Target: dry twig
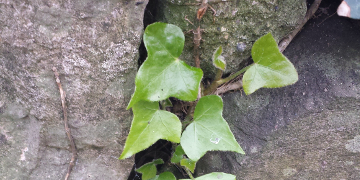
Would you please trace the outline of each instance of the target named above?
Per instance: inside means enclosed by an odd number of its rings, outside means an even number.
[[[220,95],[225,93],[231,91],[241,90],[242,86],[243,86],[241,78],[241,75],[238,76],[234,79],[229,82],[224,84],[219,87],[213,92],[211,93],[213,94]]]
[[[64,122],[65,130],[68,138],[70,142],[71,151],[72,153],[72,157],[69,164],[68,168],[67,173],[64,179],[67,180],[68,180],[73,167],[74,167],[76,159],[77,159],[77,151],[74,140],[71,134],[71,131],[68,125],[67,113],[67,109],[65,101],[66,96],[64,91],[63,91],[62,87],[56,67],[51,68],[54,72],[55,77],[60,93],[61,101],[63,110]]]
[[[287,47],[293,39],[303,27],[310,18],[314,15],[318,8],[322,0],[315,0],[308,10],[304,18],[300,24],[287,36],[283,38],[280,42],[278,46],[281,53],[282,52],[287,48]]]

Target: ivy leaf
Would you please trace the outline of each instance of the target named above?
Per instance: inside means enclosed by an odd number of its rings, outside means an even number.
[[[188,65],[182,60],[178,59],[184,47],[184,35],[180,28],[174,25],[163,23],[154,23],[146,27],[144,34],[144,43],[148,53],[148,56],[145,62],[143,63],[138,72],[135,79],[135,91],[127,108],[128,109],[134,106],[139,100],[154,101],[160,101],[171,97],[175,97],[181,100],[188,101],[193,101],[197,99],[198,90],[203,74],[202,70],[199,68],[192,67]]]
[[[248,95],[254,92],[258,89],[263,87],[268,88],[276,88],[285,86],[293,84],[298,80],[298,75],[296,70],[292,63],[279,51],[278,46],[270,32],[257,40],[254,44],[251,52],[254,63],[245,73],[243,77],[243,87],[246,94]]]
[[[223,70],[221,71],[225,71],[226,65],[226,63],[223,56],[221,56],[222,52],[222,46],[219,46],[215,51],[212,57],[213,63],[213,65],[217,68]]]
[[[152,178],[156,177],[157,170],[156,165],[161,164],[162,164],[165,162],[161,159],[157,159],[153,161],[145,164],[138,169],[136,171],[142,174],[142,180],[148,180]]]
[[[196,180],[236,180],[236,176],[234,176],[234,175],[221,172],[214,172],[212,173],[211,173],[201,176],[197,178],[194,179]],[[191,180],[189,179],[180,179],[183,180]]]
[[[180,161],[180,165],[185,167],[189,169],[193,174],[196,166],[196,161],[192,161],[191,159],[185,158]]]
[[[170,172],[163,172],[165,173],[160,173],[162,174],[158,175],[151,179],[152,180],[176,180],[176,177]]]
[[[129,134],[126,141],[124,149],[119,159],[124,159],[129,157],[147,148],[153,144],[159,139],[163,139],[177,143],[179,143],[180,139],[182,126],[180,121],[177,116],[167,111],[159,110],[159,106],[158,102],[139,101],[133,108],[134,117],[132,123]]]
[[[182,160],[185,153],[181,146],[182,145],[178,145],[175,150],[175,152],[174,152],[172,157],[171,160],[172,163],[180,163],[181,159]]]
[[[228,151],[233,151],[244,154],[244,152],[235,139],[227,123],[222,116],[223,103],[221,97],[214,95],[208,95],[210,96],[205,96],[200,99],[197,104],[194,113],[194,121],[190,124],[188,126],[183,133],[181,139],[181,145],[186,154],[190,159],[194,161],[198,161],[207,151],[217,150]]]

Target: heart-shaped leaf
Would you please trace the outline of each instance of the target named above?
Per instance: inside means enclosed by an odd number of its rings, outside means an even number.
[[[161,159],[157,159],[153,161],[145,164],[138,169],[136,171],[142,174],[142,180],[148,180],[152,178],[156,177],[157,170],[156,165],[161,164],[162,164],[165,162]]]
[[[146,60],[140,68],[136,76],[135,83],[135,91],[127,108],[129,109],[141,100],[152,101],[158,101],[166,99],[169,97],[174,97],[186,101],[193,101],[197,99],[198,90],[203,74],[201,69],[189,66],[182,60],[178,59],[183,49],[185,37],[180,28],[174,25],[163,23],[155,23],[148,26],[147,27],[144,33],[143,40],[148,53],[148,56]]]
[[[215,51],[212,57],[213,63],[213,65],[217,68],[223,70],[221,71],[225,71],[226,65],[226,63],[223,56],[221,55],[222,53],[222,46],[219,46]]]
[[[197,178],[194,179],[196,180],[236,180],[236,176],[234,176],[234,175],[221,172],[214,172],[212,173],[211,173],[201,176]],[[183,180],[191,180],[189,179],[180,179]]]
[[[172,157],[171,160],[172,163],[180,163],[180,162],[183,158],[185,153],[181,146],[182,145],[179,145],[175,148],[175,152],[174,152]]]
[[[139,101],[133,108],[134,117],[132,123],[129,134],[126,141],[124,149],[119,159],[124,159],[129,157],[136,153],[141,151],[147,148],[156,142],[157,140],[162,139],[168,140],[179,144],[180,139],[182,126],[180,121],[177,116],[167,111],[159,110],[159,106],[158,102]]]
[[[223,103],[221,97],[214,95],[209,95],[201,98],[198,102],[195,109],[194,116],[194,121],[190,124],[188,126],[183,133],[181,139],[181,145],[186,154],[190,159],[194,161],[198,161],[206,152],[212,150],[233,151],[244,154],[244,152],[235,139],[227,123],[222,116]]]
[[[162,174],[155,176],[157,177],[155,177],[150,180],[176,180],[176,177],[170,172],[163,172],[165,173],[160,173]]]
[[[279,51],[278,46],[276,42],[270,32],[257,40],[254,44],[251,52],[254,63],[245,73],[243,77],[243,87],[246,94],[250,94],[254,92],[258,89],[263,87],[270,88],[276,88],[285,86],[293,84],[298,80],[298,75],[296,70],[291,62]]]

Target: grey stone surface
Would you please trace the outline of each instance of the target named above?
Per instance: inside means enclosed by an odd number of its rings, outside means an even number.
[[[137,68],[138,50],[143,30],[143,13],[148,1],[143,3],[127,0],[106,0],[102,1],[92,0],[71,1],[65,0],[0,0],[0,179],[6,180],[39,179],[64,179],[71,155],[69,145],[64,128],[59,90],[56,84],[52,70],[53,65],[58,68],[63,88],[67,95],[67,99],[69,124],[78,149],[79,156],[70,178],[75,179],[126,179],[133,164],[133,158],[122,161],[118,160],[124,144],[131,122],[131,112],[125,110],[126,106],[134,87],[134,79]]]
[[[237,175],[237,179],[255,180],[260,179],[276,180],[289,179],[299,180],[306,179],[338,179],[355,180],[360,179],[359,143],[360,113],[360,32],[348,19],[335,16],[326,18],[335,11],[337,6],[332,4],[328,15],[323,15],[311,20],[285,51],[285,55],[293,62],[299,73],[299,81],[294,85],[277,89],[261,89],[248,97],[242,92],[231,93],[224,95],[224,117],[228,122],[238,141],[248,154],[243,155],[227,152],[209,152],[197,165],[197,175],[218,171],[223,171]],[[324,3],[321,8],[329,7],[329,4]]]
[[[288,0],[284,1],[280,0],[230,0],[226,2],[222,2],[209,0],[209,4],[216,10],[215,21],[213,19],[213,13],[209,7],[201,22],[201,28],[205,30],[202,35],[202,39],[200,51],[201,55],[201,65],[206,77],[212,78],[215,73],[211,58],[215,49],[222,45],[223,49],[223,55],[227,63],[227,73],[238,70],[239,63],[250,57],[252,44],[261,36],[271,32],[276,40],[278,41],[290,32],[298,24],[299,20],[303,18],[307,10],[305,0]],[[185,16],[195,24],[196,14],[199,6],[193,4],[199,1],[175,0],[161,0],[159,3],[159,9],[157,15],[157,20],[177,25],[185,32],[190,30],[196,28],[185,20]],[[193,50],[193,33],[186,33],[186,41],[184,51],[181,58],[190,64],[194,65]]]

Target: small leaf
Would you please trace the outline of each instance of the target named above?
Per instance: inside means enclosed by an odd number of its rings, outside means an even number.
[[[148,56],[145,62],[143,63],[138,72],[135,79],[135,91],[127,108],[128,109],[135,105],[139,100],[152,101],[160,101],[171,97],[175,97],[181,100],[188,101],[193,101],[197,99],[198,90],[203,74],[202,70],[199,68],[192,67],[188,65],[182,60],[178,59],[184,47],[184,35],[180,28],[174,25],[163,23],[154,23],[146,27],[143,39],[148,52]]]
[[[214,95],[208,95],[210,96],[205,96],[200,99],[196,106],[194,114],[194,121],[190,124],[188,126],[183,133],[181,139],[181,145],[186,154],[191,160],[196,161],[200,159],[207,151],[216,150],[229,151],[233,151],[244,154],[244,152],[235,139],[227,123],[222,116],[223,103],[221,97]]]
[[[243,77],[243,87],[246,94],[250,94],[254,92],[258,89],[263,87],[268,88],[276,88],[285,86],[293,84],[298,80],[298,75],[296,70],[293,65],[279,50],[276,42],[270,32],[257,40],[254,44],[251,52],[254,63],[245,73]]]
[[[157,172],[157,170],[156,165],[161,164],[162,164],[165,162],[161,159],[157,159],[152,162],[147,163],[142,166],[138,169],[136,171],[142,174],[142,180],[147,180],[155,177]]]
[[[221,71],[225,71],[226,65],[226,63],[223,56],[221,56],[222,52],[222,46],[219,46],[215,51],[212,57],[213,63],[213,65],[217,68],[223,70]]]
[[[189,169],[193,174],[196,166],[196,161],[192,161],[191,159],[185,158],[180,161],[180,165],[185,167]]]
[[[165,139],[179,144],[180,139],[182,126],[180,121],[177,116],[167,111],[159,110],[159,106],[158,102],[139,101],[133,108],[134,117],[132,123],[128,137],[126,141],[124,149],[119,159],[124,159],[129,157],[147,148],[160,139]]]
[[[215,172],[201,176],[197,178],[194,179],[196,180],[236,180],[236,176],[234,176],[234,175],[221,172]],[[180,179],[183,180],[191,180],[189,179]]]
[[[176,180],[176,177],[170,172],[165,172],[161,173],[160,175],[158,175],[151,179],[152,180]]]
[[[183,157],[185,153],[181,146],[182,145],[178,145],[175,150],[175,152],[174,152],[172,157],[171,160],[172,163],[180,163],[181,159],[183,159]]]

